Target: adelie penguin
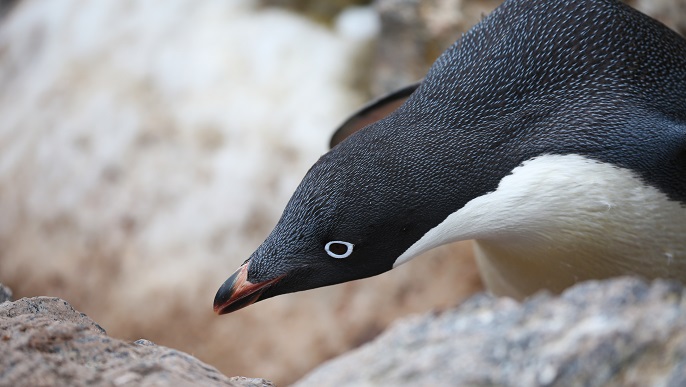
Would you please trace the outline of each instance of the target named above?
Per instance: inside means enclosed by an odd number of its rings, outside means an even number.
[[[579,281],[631,274],[649,278],[671,278],[686,282],[686,41],[663,25],[615,0],[564,1],[508,0],[439,56],[423,81],[366,107],[339,130],[329,151],[312,166],[290,200],[274,230],[242,266],[221,286],[214,301],[214,310],[221,315],[274,296],[369,277],[388,271],[439,245],[460,240],[474,240],[477,263],[486,287],[496,294],[522,298],[540,289],[559,291]],[[399,105],[393,112],[358,131],[356,126],[391,105]]]

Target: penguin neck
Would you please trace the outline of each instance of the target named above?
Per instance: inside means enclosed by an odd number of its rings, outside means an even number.
[[[665,194],[644,182],[629,170],[576,155],[544,155],[525,162],[500,181],[497,190],[473,199],[423,236],[396,260],[395,267],[436,246],[459,240],[475,239],[477,263],[487,288],[496,294],[522,298],[540,289],[547,289],[557,292],[581,280],[603,278],[625,274],[637,274],[646,277],[678,277],[686,274],[686,242],[682,237],[686,232],[686,204],[670,200]]]

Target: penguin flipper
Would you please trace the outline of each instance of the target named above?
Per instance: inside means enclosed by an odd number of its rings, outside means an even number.
[[[370,124],[379,120],[385,117],[402,105],[405,101],[420,85],[421,81],[403,87],[389,94],[383,96],[366,104],[339,126],[335,131],[330,140],[330,148],[332,148],[354,133]]]

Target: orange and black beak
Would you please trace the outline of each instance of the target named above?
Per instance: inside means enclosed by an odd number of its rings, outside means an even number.
[[[248,306],[260,300],[262,293],[270,286],[282,279],[283,275],[274,279],[258,283],[252,283],[247,280],[249,262],[246,262],[232,275],[225,281],[216,294],[214,301],[214,311],[220,315],[230,313]]]

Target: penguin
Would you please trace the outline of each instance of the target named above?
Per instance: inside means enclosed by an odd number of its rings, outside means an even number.
[[[624,4],[613,0],[507,0],[457,41],[439,57],[421,82],[371,104],[343,125],[332,141],[333,148],[314,164],[298,186],[271,234],[219,289],[214,300],[214,310],[222,315],[274,296],[374,276],[390,270],[441,244],[473,239],[477,264],[487,289],[496,295],[522,299],[543,288],[556,293],[580,281],[626,275],[686,281],[686,41],[670,29]],[[392,112],[375,117],[373,113],[392,104]]]

